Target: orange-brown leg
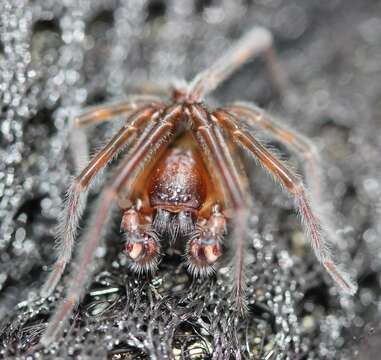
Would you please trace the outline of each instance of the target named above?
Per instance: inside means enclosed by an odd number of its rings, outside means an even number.
[[[73,124],[70,124],[69,132],[68,137],[69,135],[69,147],[72,159],[73,159],[74,171],[76,175],[80,173],[90,161],[89,156],[89,151],[87,135],[83,129],[73,126]]]
[[[105,226],[108,222],[112,208],[118,195],[123,189],[130,177],[135,178],[141,170],[141,166],[142,162],[151,160],[155,153],[168,144],[170,140],[171,131],[179,117],[181,110],[180,105],[168,110],[166,115],[148,132],[145,131],[138,139],[127,157],[123,160],[109,185],[104,188],[100,196],[99,204],[96,210],[93,223],[83,239],[82,248],[79,254],[76,270],[72,278],[66,297],[58,307],[55,313],[49,322],[46,330],[40,340],[42,344],[46,346],[56,339],[63,329],[68,318],[80,299],[86,287],[89,278],[91,274],[91,266],[95,257],[95,253],[104,233]]]
[[[248,132],[240,128],[233,117],[223,112],[216,112],[213,115],[220,124],[230,132],[232,138],[255,157],[274,178],[277,182],[281,183],[294,198],[308,237],[309,237],[316,256],[336,282],[345,291],[350,294],[354,294],[357,290],[357,286],[350,278],[347,273],[339,269],[334,260],[329,250],[330,244],[330,239],[326,236],[325,229],[322,229],[320,219],[312,207],[301,180],[286,167]]]
[[[204,96],[212,91],[216,88],[237,69],[251,58],[259,54],[263,54],[268,65],[272,79],[279,92],[282,93],[285,87],[285,81],[278,65],[273,45],[273,39],[271,34],[267,29],[259,27],[255,27],[245,34],[223,56],[219,57],[214,64],[196,76],[190,84],[188,91],[188,99],[197,101],[201,100]]]
[[[58,248],[57,252],[58,257],[48,278],[41,290],[41,296],[46,297],[51,294],[60,279],[65,268],[71,257],[79,220],[83,211],[86,196],[86,192],[95,176],[104,166],[110,162],[115,155],[119,153],[128,142],[135,134],[141,125],[149,119],[150,119],[156,110],[154,107],[147,109],[136,111],[119,131],[101,151],[93,158],[89,164],[73,182],[68,192],[66,202],[62,213],[57,232]]]
[[[280,124],[262,109],[253,104],[241,103],[236,103],[231,106],[220,110],[222,112],[226,111],[232,115],[240,122],[242,121],[249,128],[256,127],[263,130],[286,147],[301,160],[305,180],[311,204],[314,209],[319,211],[321,223],[326,232],[333,241],[337,243],[341,240],[337,233],[333,224],[333,217],[330,208],[325,200],[327,196],[324,185],[325,181],[322,170],[323,164],[318,150],[315,144],[306,137],[295,130],[291,129]]]
[[[230,204],[234,210],[233,227],[234,228],[232,236],[235,245],[234,272],[235,297],[237,308],[242,311],[245,309],[245,299],[244,294],[245,284],[244,263],[245,233],[246,225],[248,218],[248,211],[249,203],[245,199],[243,190],[238,173],[230,156],[227,146],[224,142],[223,137],[218,127],[214,127],[207,113],[198,105],[194,105],[190,107],[191,117],[194,124],[194,131],[196,139],[200,146],[215,165],[220,179],[225,188],[230,200]]]
[[[309,190],[314,194],[314,198],[320,198],[321,194],[321,161],[317,147],[313,142],[303,135],[288,126],[286,127],[274,120],[272,116],[268,114],[254,104],[243,103],[239,102],[220,110],[222,112],[226,111],[245,123],[249,128],[256,127],[263,130],[282,144],[286,146],[289,150],[297,156],[302,158],[303,162],[304,174]]]
[[[74,123],[76,127],[84,127],[106,121],[111,119],[119,115],[128,114],[131,112],[146,106],[147,108],[152,107],[160,107],[164,106],[164,105],[160,98],[155,96],[142,96],[137,95],[133,96],[126,100],[108,104],[104,104],[97,106],[92,107],[83,112],[74,118]]]

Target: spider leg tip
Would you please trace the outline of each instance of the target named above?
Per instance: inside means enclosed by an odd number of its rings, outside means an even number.
[[[244,295],[240,295],[235,297],[235,308],[237,312],[239,315],[240,316],[244,317],[248,311],[248,309],[245,297]]]
[[[48,298],[53,292],[59,280],[57,277],[52,277],[52,274],[50,274],[50,275],[43,285],[39,293],[41,298]]]
[[[44,348],[48,348],[53,342],[53,338],[49,336],[46,336],[46,334],[43,334],[39,341],[39,345]]]
[[[50,296],[53,290],[52,291],[51,287],[46,284],[45,283],[39,293],[41,298],[44,298],[45,299]]]
[[[73,122],[74,126],[77,128],[81,127],[80,126],[80,120],[79,116],[75,116],[77,117],[74,117]]]
[[[348,281],[343,288],[346,294],[353,296],[357,293],[358,289],[358,285],[354,282],[352,281]]]

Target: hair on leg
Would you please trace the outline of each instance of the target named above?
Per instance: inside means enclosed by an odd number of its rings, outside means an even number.
[[[42,345],[46,346],[57,339],[57,337],[61,332],[69,315],[77,304],[82,294],[85,280],[87,272],[91,272],[89,268],[100,240],[104,232],[104,226],[107,222],[111,208],[112,202],[114,198],[114,194],[110,189],[106,189],[102,193],[98,208],[94,219],[91,226],[88,230],[88,234],[83,240],[83,246],[80,253],[80,259],[75,270],[75,277],[70,282],[70,287],[67,295],[63,302],[59,303],[57,308],[53,315],[49,320],[47,327],[40,341]]]
[[[208,68],[197,75],[189,85],[188,94],[189,99],[194,100],[199,100],[216,88],[236,70],[251,58],[257,55],[263,54],[267,63],[273,80],[278,91],[283,92],[284,86],[284,79],[277,63],[275,52],[272,46],[273,42],[273,37],[269,30],[261,27],[254,27],[240,38],[236,42],[226,53],[217,59],[217,61]]]
[[[215,113],[224,112],[234,116],[236,120],[242,121],[249,129],[255,127],[259,128],[284,145],[295,155],[303,160],[302,165],[304,169],[304,175],[308,187],[315,197],[319,197],[322,195],[321,190],[321,159],[316,145],[306,137],[297,131],[281,124],[275,120],[272,116],[254,104],[239,102],[218,111]]]
[[[222,141],[223,137],[218,134],[219,129],[213,126],[213,122],[210,119],[208,114],[198,105],[194,105],[190,107],[191,117],[195,126],[194,132],[196,140],[207,157],[210,158],[215,165],[222,183],[226,187],[226,191],[234,211],[233,226],[233,232],[232,236],[235,246],[234,269],[235,300],[238,309],[243,312],[245,309],[245,298],[244,294],[245,286],[244,251],[245,247],[245,231],[248,218],[248,205],[244,196],[238,173],[230,156],[226,144]]]
[[[138,110],[110,141],[91,161],[88,165],[77,178],[75,178],[68,192],[63,210],[61,214],[57,231],[57,259],[50,274],[42,288],[40,293],[42,297],[46,297],[50,295],[55,288],[63,273],[67,264],[70,260],[80,218],[83,212],[86,199],[86,193],[96,174],[105,166],[118,154],[138,130],[142,123],[152,116],[156,110],[152,109],[147,109],[143,110]]]
[[[253,104],[241,103],[236,103],[229,107],[218,111],[227,111],[237,119],[241,120],[250,128],[255,126],[270,134],[272,138],[274,138],[289,149],[301,162],[310,200],[315,211],[318,210],[322,226],[326,231],[330,238],[336,242],[340,241],[333,225],[334,218],[326,200],[327,195],[322,168],[323,164],[320,154],[315,144],[306,137],[295,130],[278,123],[272,116]]]
[[[93,225],[86,234],[83,240],[82,247],[78,258],[76,271],[71,281],[66,297],[56,310],[47,327],[40,341],[44,345],[46,346],[56,339],[63,329],[67,320],[83,294],[89,278],[91,274],[91,266],[95,256],[95,252],[101,240],[113,206],[117,196],[121,191],[126,182],[130,176],[136,176],[142,169],[140,165],[144,159],[148,160],[162,147],[166,146],[170,140],[170,135],[175,122],[178,118],[180,106],[176,106],[175,108],[168,110],[166,115],[155,125],[149,133],[143,133],[136,142],[129,154],[121,163],[109,185],[102,191],[99,204],[96,210]]]
[[[254,156],[265,169],[272,175],[278,183],[282,184],[289,193],[293,196],[304,227],[316,256],[336,282],[344,291],[350,294],[354,294],[357,290],[357,286],[350,278],[346,272],[340,269],[335,263],[330,251],[330,240],[329,235],[321,225],[321,219],[311,204],[302,181],[284,165],[249,133],[245,130],[241,129],[233,117],[226,113],[217,112],[213,115],[219,120],[221,125],[229,131],[233,139]]]
[[[74,164],[75,174],[79,174],[84,167],[88,164],[89,160],[89,151],[87,137],[85,132],[81,129],[71,127],[69,131],[69,138],[71,154]]]
[[[74,122],[75,126],[79,128],[84,127],[102,122],[107,121],[119,115],[126,114],[128,115],[130,112],[138,110],[143,108],[160,107],[164,106],[164,105],[160,98],[155,96],[141,95],[136,95],[134,96],[130,96],[127,100],[104,104],[92,107],[89,108],[74,118]]]

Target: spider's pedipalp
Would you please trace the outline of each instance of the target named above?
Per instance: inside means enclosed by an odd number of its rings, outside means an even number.
[[[221,247],[222,243],[222,238],[226,231],[226,220],[224,215],[219,210],[219,206],[214,206],[211,214],[208,220],[198,225],[193,234],[190,234],[190,238],[187,244],[186,251],[186,261],[189,272],[197,276],[202,276],[209,275],[210,271],[214,271],[213,266],[221,255],[222,253]]]
[[[257,159],[262,166],[272,175],[278,183],[282,184],[289,193],[294,197],[297,209],[301,217],[306,232],[316,256],[339,286],[346,292],[353,295],[357,290],[357,286],[350,278],[347,273],[339,269],[331,255],[330,248],[330,239],[325,235],[325,230],[321,225],[321,220],[311,203],[307,195],[306,190],[301,180],[285,166],[268,150],[260,143],[248,132],[240,128],[233,115],[230,114],[225,111],[216,111],[214,114],[215,118],[220,121],[221,125],[228,129],[233,139]]]
[[[83,211],[83,206],[86,200],[86,194],[96,174],[112,160],[123,148],[133,136],[142,124],[156,112],[155,108],[148,109],[138,110],[130,117],[126,123],[102,150],[92,159],[88,165],[74,181],[68,193],[67,200],[63,209],[57,232],[57,238],[58,248],[57,253],[58,257],[49,276],[42,288],[40,293],[42,297],[46,297],[50,295],[55,288],[63,273],[68,262],[70,261],[75,238],[77,233],[78,223]]]
[[[123,213],[121,229],[125,232],[126,243],[125,246],[125,252],[131,258],[130,267],[134,272],[142,273],[140,272],[146,272],[150,273],[156,270],[158,262],[158,258],[160,251],[160,244],[158,236],[153,230],[151,223],[141,224],[141,216],[136,208],[130,208]]]
[[[177,105],[168,110],[149,132],[143,132],[135,143],[129,154],[121,163],[111,181],[109,185],[105,187],[101,194],[99,204],[95,213],[95,219],[92,226],[84,237],[81,250],[78,257],[77,270],[70,282],[70,287],[68,290],[67,296],[64,300],[58,307],[41,339],[41,343],[46,346],[56,339],[58,335],[63,329],[68,318],[81,297],[87,285],[87,281],[92,273],[91,268],[95,255],[96,250],[101,240],[113,206],[119,193],[130,176],[136,177],[139,172],[142,160],[148,157],[152,160],[152,156],[162,147],[165,147],[170,140],[171,131],[172,131],[181,111],[181,106]]]
[[[245,237],[245,230],[248,219],[248,203],[245,199],[241,182],[237,170],[222,136],[219,129],[215,127],[208,113],[198,104],[190,106],[190,111],[194,125],[194,131],[196,139],[206,155],[215,164],[220,180],[224,186],[230,202],[234,210],[233,225],[233,232],[232,237],[234,241],[235,248],[234,250],[235,254],[233,263],[234,267],[235,300],[237,308],[243,312],[245,309],[245,299],[244,295],[245,285],[244,261]]]
[[[130,259],[129,266],[132,271],[138,274],[145,273],[152,273],[157,270],[158,262],[159,264],[160,248],[160,244],[158,236],[154,231],[147,229],[136,237],[136,236],[132,238],[127,236],[126,239],[125,251]]]
[[[255,27],[241,37],[224,56],[218,58],[217,61],[208,68],[197,75],[189,85],[187,97],[191,100],[199,100],[216,88],[236,70],[251,58],[259,54],[263,54],[268,65],[272,79],[278,91],[282,93],[285,86],[285,81],[278,66],[275,51],[273,48],[273,38],[270,31],[261,27]]]

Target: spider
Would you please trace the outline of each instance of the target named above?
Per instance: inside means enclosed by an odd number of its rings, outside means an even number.
[[[319,156],[315,146],[305,137],[273,120],[271,116],[253,104],[238,102],[226,107],[209,110],[203,99],[234,71],[253,56],[263,54],[279,87],[283,86],[276,63],[271,32],[257,26],[248,32],[211,66],[199,74],[188,84],[174,88],[167,98],[149,95],[130,98],[123,102],[96,107],[76,117],[77,126],[85,126],[109,120],[117,116],[125,116],[124,124],[104,148],[96,154],[70,187],[60,226],[58,256],[53,269],[41,291],[41,297],[47,297],[54,290],[71,258],[79,220],[83,211],[86,194],[96,175],[120,153],[124,154],[112,178],[103,188],[93,222],[83,239],[76,270],[71,279],[67,295],[50,320],[40,342],[46,346],[56,339],[80,299],[92,273],[90,269],[115,204],[121,209],[121,228],[125,235],[125,251],[129,257],[131,269],[137,272],[153,272],[157,268],[164,239],[183,246],[188,269],[196,276],[205,276],[211,273],[222,252],[222,245],[229,226],[234,257],[232,263],[233,296],[238,310],[244,309],[245,267],[245,229],[252,204],[247,192],[247,181],[237,154],[239,148],[250,154],[295,200],[295,205],[317,258],[339,286],[348,293],[355,294],[356,284],[336,265],[329,251],[329,241],[335,234],[324,217],[318,213],[315,199],[319,197],[319,184],[316,177],[319,165]],[[265,131],[303,159],[309,192],[300,178],[284,164],[254,136],[253,128]]]

